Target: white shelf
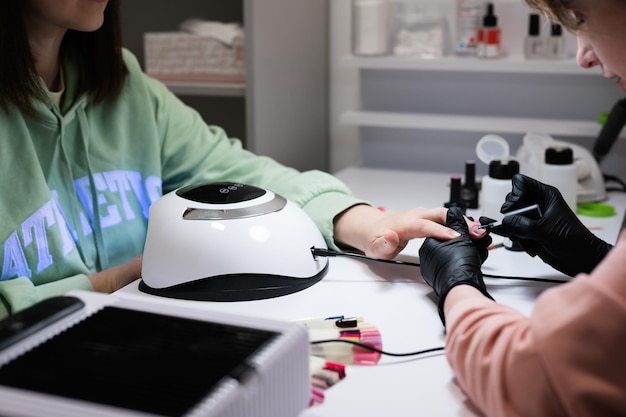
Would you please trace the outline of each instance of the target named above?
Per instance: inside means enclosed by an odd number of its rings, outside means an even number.
[[[423,59],[415,57],[395,56],[362,57],[350,55],[343,58],[341,62],[341,66],[365,69],[406,70],[422,70],[458,72],[515,73],[593,75],[597,76],[600,72],[599,68],[589,69],[581,69],[573,59],[563,60],[528,60],[520,58],[479,59],[474,57],[449,56],[435,59]]]
[[[207,82],[185,81],[163,81],[174,94],[193,96],[223,96],[244,97],[246,87],[245,83],[229,83]]]
[[[341,124],[374,127],[453,131],[507,133],[518,133],[522,134],[532,131],[547,133],[553,135],[561,135],[575,137],[596,137],[602,127],[596,122],[590,121],[579,121],[558,119],[496,117],[453,115],[447,114],[408,113],[377,112],[369,111],[348,111],[341,115]],[[626,138],[626,132],[622,131],[620,138]]]

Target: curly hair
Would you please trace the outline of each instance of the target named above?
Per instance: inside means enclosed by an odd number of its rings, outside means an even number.
[[[560,24],[565,28],[571,31],[577,31],[579,24],[579,22],[576,16],[568,6],[569,0],[523,0],[530,8],[535,10],[549,18],[552,22]]]

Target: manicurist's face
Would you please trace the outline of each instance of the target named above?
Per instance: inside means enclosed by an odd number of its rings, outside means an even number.
[[[70,29],[87,32],[94,31],[101,27],[104,20],[104,13],[108,0],[25,0],[25,16],[26,20],[31,28],[34,24],[41,30],[51,30],[58,29],[65,30]]]
[[[606,78],[615,79],[619,88],[626,92],[626,0],[573,0],[565,2],[581,22],[577,33],[578,43],[577,61],[580,66],[586,68],[600,66],[603,74]]]

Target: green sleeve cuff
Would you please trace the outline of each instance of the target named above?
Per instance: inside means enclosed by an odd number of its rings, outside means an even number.
[[[69,291],[75,289],[79,289],[93,291],[93,287],[86,275],[80,274],[68,278],[37,286],[33,285],[32,281],[26,277],[22,277],[1,282],[0,285],[0,319],[4,318],[28,307],[44,299],[65,294]]]
[[[360,204],[369,204],[350,195],[339,192],[330,192],[319,196],[309,201],[306,205],[301,208],[311,217],[325,238],[328,248],[337,251],[341,251],[341,249],[334,240],[334,220],[336,216],[351,207]]]

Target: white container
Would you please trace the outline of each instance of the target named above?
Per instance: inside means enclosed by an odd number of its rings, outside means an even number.
[[[500,210],[505,201],[507,194],[512,191],[512,177],[519,172],[519,163],[514,160],[492,160],[489,165],[489,174],[483,177],[480,198],[480,211],[482,215],[500,221],[503,217]]]
[[[352,0],[352,51],[354,55],[368,56],[387,55],[389,48],[389,36],[390,32],[389,23],[389,10],[387,0]]]
[[[407,0],[390,3],[391,30],[392,34],[391,39],[390,53],[400,56],[412,56],[425,59],[440,58],[448,52],[446,46],[449,42],[447,23],[446,19],[435,3],[420,3]]]
[[[577,194],[578,182],[576,166],[573,160],[573,150],[569,147],[550,147],[546,149],[544,162],[541,167],[541,181],[557,188],[561,193],[570,208],[575,214],[577,203]]]
[[[456,0],[456,37],[455,50],[457,54],[466,55],[475,55],[478,42],[478,31],[481,25],[482,18],[485,10],[485,2],[482,0]]]

